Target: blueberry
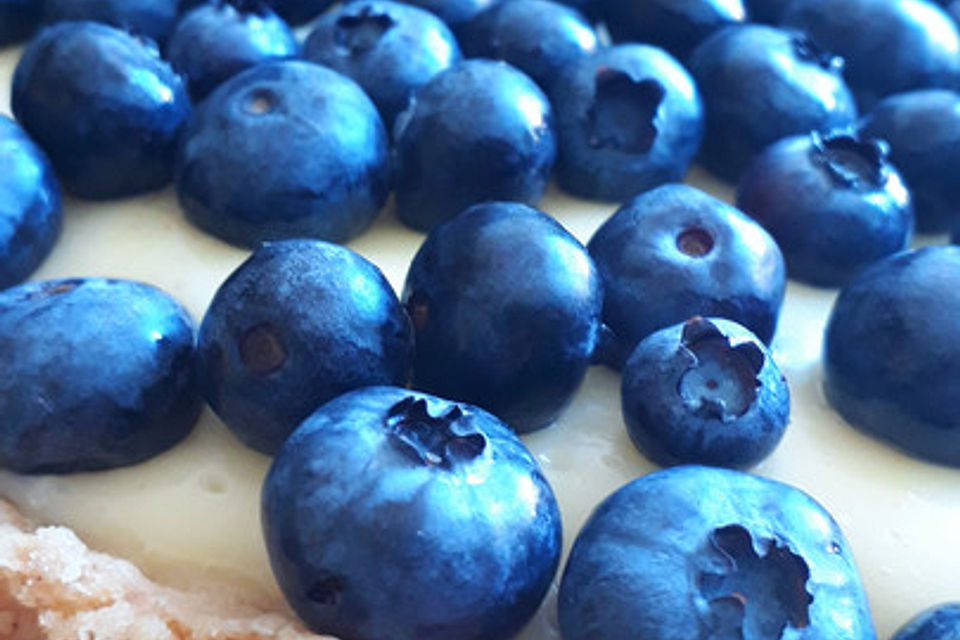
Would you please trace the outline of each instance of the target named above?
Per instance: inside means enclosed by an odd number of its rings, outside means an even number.
[[[581,381],[599,341],[602,297],[598,275],[584,247],[551,217],[519,203],[489,203],[477,205],[432,232],[416,254],[408,272],[403,299],[415,327],[414,377],[417,388],[484,407],[522,434],[547,425],[562,411]]]
[[[638,197],[624,205],[596,231],[588,246],[604,283],[604,320],[614,332],[620,345],[621,363],[640,340],[656,330],[676,324],[697,315],[722,317],[742,324],[767,344],[773,338],[785,290],[785,268],[780,250],[767,232],[737,209],[688,185],[665,185]]]
[[[427,231],[479,201],[513,200],[531,204],[537,203],[546,190],[556,153],[552,113],[548,100],[532,80],[506,63],[479,59],[464,61],[438,74],[418,91],[409,108],[398,117],[395,129],[394,161],[397,214],[403,223],[416,229]]]
[[[39,25],[43,14],[43,4],[38,0],[0,0],[0,47],[9,44],[28,38]]]
[[[460,47],[449,28],[438,18],[428,11],[390,0],[356,0],[328,12],[318,21],[305,44],[305,56],[312,61],[328,66],[354,79],[364,88],[376,104],[387,127],[391,128],[397,115],[407,107],[413,92],[437,74],[461,59]]]
[[[300,61],[280,61],[257,65],[229,79],[200,104],[184,133],[176,166],[176,184],[180,201],[189,219],[201,229],[237,245],[256,246],[260,241],[306,236],[341,242],[362,232],[378,214],[389,192],[389,161],[386,131],[373,103],[352,80],[321,66]]]
[[[62,214],[59,186],[47,157],[15,122],[5,116],[0,116],[0,289],[16,284],[32,273],[52,249],[60,233]]]
[[[437,15],[454,30],[458,30],[482,11],[496,4],[500,0],[403,0],[409,4],[416,5]]]
[[[789,417],[789,391],[785,380],[765,346],[749,331],[736,323],[718,318],[696,318],[655,332],[641,341],[624,366],[621,389],[622,409],[628,433],[635,446],[652,461],[661,465],[692,463],[741,468],[754,465],[769,455],[783,437]]]
[[[660,47],[683,61],[694,48],[714,32],[726,26],[746,22],[747,13],[742,0],[605,0],[602,13],[609,30],[615,41],[632,41],[646,43]]]
[[[508,640],[532,616],[549,587],[561,555],[561,521],[556,501],[534,458],[504,424],[483,410],[398,388],[371,387],[346,394],[323,406],[300,426],[279,453],[265,481],[262,497],[262,523],[274,574],[291,606],[313,630],[348,640]]]
[[[0,466],[20,473],[64,473],[104,469],[134,464],[156,455],[173,446],[191,431],[201,407],[194,383],[194,335],[192,322],[183,308],[163,292],[138,282],[97,279],[72,279],[28,283],[0,292],[0,360],[5,364],[0,383]]]
[[[667,182],[678,181],[684,177],[699,148],[703,131],[703,111],[698,91],[689,73],[665,51],[645,45],[621,45],[575,61],[557,82],[553,93],[560,146],[557,165],[558,179],[562,188],[576,195],[590,198],[622,201]]]
[[[583,15],[571,7],[548,0],[504,0],[479,14],[461,30],[461,42],[467,55],[505,60],[528,75],[548,93],[553,82],[565,72],[566,68],[583,56],[593,53],[597,48],[597,33]]]
[[[960,186],[950,168],[960,162],[960,94],[948,90],[928,89],[890,96],[876,104],[859,124],[863,134],[886,140],[890,145],[890,160],[900,171],[910,190],[915,209],[917,229],[922,232],[943,232],[960,223]]]
[[[711,36],[696,49],[690,59],[689,67],[700,89],[706,112],[706,129],[701,160],[710,171],[727,180],[735,181],[754,155],[783,137],[852,126],[857,118],[856,104],[842,77],[843,60],[824,52],[802,33],[760,25],[746,25],[725,28]]]
[[[294,57],[298,54],[299,46],[287,24],[259,0],[212,0],[193,9],[179,21],[166,47],[165,54],[173,68],[186,78],[191,96],[196,100],[204,98],[218,85],[241,71],[264,61]]]
[[[824,388],[829,401],[851,425],[897,446],[908,454],[952,466],[960,466],[960,377],[960,344],[954,338],[954,325],[960,311],[960,294],[955,281],[960,268],[960,247],[931,247],[897,254],[864,269],[843,288],[834,305],[826,328],[824,352]]]
[[[911,198],[897,171],[887,160],[887,148],[884,143],[861,135],[839,132],[785,138],[762,152],[742,176],[737,191],[737,206],[766,228],[778,243],[784,255],[789,277],[819,286],[840,286],[860,268],[906,248],[912,233],[913,221]]]
[[[46,22],[51,23],[70,21],[93,21],[107,24],[150,39],[162,45],[172,32],[178,17],[178,0],[43,0],[44,13]]]
[[[931,608],[920,613],[909,621],[892,636],[891,640],[960,640],[960,603],[946,603]]]
[[[220,286],[201,324],[198,341],[199,383],[208,403],[242,441],[263,453],[274,454],[294,428],[318,406],[345,392],[362,386],[406,383],[412,352],[410,323],[389,283],[375,266],[349,249],[320,241],[290,240],[263,245]]]
[[[844,75],[861,108],[866,111],[878,100],[885,96],[914,89],[938,87],[955,88],[960,80],[960,36],[955,25],[941,7],[925,0],[796,0],[789,5],[781,23],[804,31],[818,44],[843,57],[846,63]]]
[[[788,485],[745,473],[710,467],[686,466],[653,473],[632,482],[615,492],[597,507],[573,545],[560,586],[559,621],[564,640],[622,640],[628,638],[667,640],[816,638],[820,640],[876,640],[865,593],[847,542],[832,517],[812,497]]]
[[[14,114],[35,141],[47,152],[67,192],[82,198],[104,199],[133,195],[159,188],[170,182],[177,139],[191,109],[183,83],[151,46],[113,27],[91,22],[64,22],[43,29],[27,47],[14,73],[11,104]]]

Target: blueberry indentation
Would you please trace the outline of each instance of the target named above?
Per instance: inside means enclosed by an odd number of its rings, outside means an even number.
[[[711,234],[706,230],[700,227],[693,226],[685,229],[678,234],[676,241],[677,248],[686,255],[692,257],[701,257],[705,256],[711,252],[714,246],[714,240]]]
[[[886,178],[886,160],[889,150],[884,142],[873,139],[861,139],[846,133],[823,136],[814,131],[811,135],[814,158],[814,163],[822,167],[838,185],[853,188],[876,189],[882,188]]]
[[[797,59],[814,64],[827,71],[840,75],[842,72],[845,64],[843,58],[835,55],[824,50],[805,34],[795,34],[791,40],[794,53]]]
[[[678,393],[689,410],[708,418],[716,418],[726,422],[732,421],[746,413],[755,400],[760,383],[758,375],[763,366],[765,358],[762,352],[753,343],[743,343],[735,346],[709,321],[699,317],[686,322],[682,336],[682,344],[694,361],[681,377],[678,386]]]
[[[251,371],[260,374],[269,374],[281,368],[287,359],[287,350],[271,323],[262,323],[249,329],[244,333],[239,342],[239,353],[244,366]]]
[[[27,291],[25,298],[31,300],[48,298],[63,294],[72,291],[82,284],[82,279],[69,279],[67,280],[54,280],[41,283],[41,285],[32,290]]]
[[[666,94],[664,87],[656,80],[648,79],[637,81],[624,72],[605,67],[600,69],[595,76],[594,101],[587,113],[590,146],[594,148],[611,148],[630,153],[646,153],[651,149],[659,133],[656,124],[656,119],[660,105]]]
[[[719,561],[714,569],[700,573],[698,577],[698,587],[701,595],[709,605],[709,615],[706,622],[711,631],[708,637],[712,640],[779,640],[788,625],[797,630],[809,626],[809,607],[814,599],[805,586],[809,578],[809,569],[804,559],[776,540],[766,539],[755,545],[751,533],[741,525],[729,525],[712,530],[708,539],[709,553]]]
[[[276,107],[278,99],[275,93],[267,89],[260,89],[254,90],[248,94],[244,108],[250,115],[265,115],[271,113]]]
[[[448,469],[458,462],[471,460],[480,456],[486,448],[486,438],[479,432],[460,433],[464,426],[462,419],[464,414],[460,407],[455,406],[443,415],[436,417],[430,415],[426,401],[409,396],[391,407],[387,415],[386,426],[400,450],[420,464]]]
[[[376,12],[374,8],[367,6],[361,9],[357,14],[341,16],[336,22],[334,37],[337,47],[347,55],[356,55],[373,49],[386,32],[395,25],[395,20],[385,13]]]

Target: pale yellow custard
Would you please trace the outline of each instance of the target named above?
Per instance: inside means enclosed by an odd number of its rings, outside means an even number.
[[[947,600],[960,600],[960,557],[955,543],[960,527],[960,471],[916,461],[851,429],[826,404],[821,393],[819,359],[823,326],[836,292],[791,284],[773,347],[777,362],[789,381],[792,397],[792,421],[783,442],[755,472],[798,486],[813,495],[836,517],[849,540],[864,579],[879,635],[882,639],[919,610]],[[24,477],[0,472],[0,492],[38,522],[70,526],[93,548],[131,560],[152,578],[173,585],[213,584],[282,610],[285,606],[270,573],[259,525],[259,489],[270,460],[240,445],[211,412],[206,411],[193,434],[181,445],[152,461],[123,470],[71,476]],[[181,301],[199,322],[218,285],[249,254],[196,231],[182,216],[172,189],[139,198],[107,203],[67,201],[63,237],[35,278],[107,276],[142,280],[161,287]],[[655,468],[630,445],[620,416],[619,375],[607,369],[593,368],[573,402],[554,426],[523,438],[539,460],[562,505],[566,549],[593,507],[616,487]],[[372,228],[349,246],[377,264],[399,292],[409,262],[424,236],[402,227],[387,209]],[[616,206],[572,199],[553,189],[540,205],[585,242]],[[521,637],[525,640],[558,639],[552,595]],[[0,109],[8,112],[10,76],[20,50],[0,50]],[[696,172],[690,182],[728,200],[731,190]]]

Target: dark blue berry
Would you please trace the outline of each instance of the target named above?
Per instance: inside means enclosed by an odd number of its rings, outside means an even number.
[[[161,59],[153,47],[116,28],[92,22],[64,22],[43,29],[27,47],[14,73],[11,104],[14,114],[35,141],[47,152],[66,191],[83,198],[105,199],[138,194],[164,186],[170,181],[178,137],[191,109],[181,78]]]
[[[482,410],[399,388],[370,387],[336,398],[308,418],[280,451],[265,481],[262,498],[262,523],[274,573],[291,606],[312,629],[348,640],[508,640],[533,615],[551,583],[561,555],[561,521],[556,501],[534,458],[502,422]]]
[[[667,182],[679,181],[684,177],[699,148],[703,131],[703,112],[699,93],[692,79],[682,66],[663,50],[645,45],[620,45],[574,61],[556,83],[553,94],[559,140],[557,171],[560,186],[573,194],[589,198],[622,201]]]
[[[180,201],[189,219],[200,228],[232,243],[254,247],[261,241],[297,237],[313,237],[343,242],[364,230],[378,214],[389,193],[388,137],[376,108],[355,82],[325,67],[301,61],[282,61],[257,65],[229,79],[200,104],[182,137],[176,171],[176,183]]]
[[[546,97],[532,80],[506,63],[479,59],[464,61],[438,74],[418,91],[409,108],[398,117],[395,129],[394,161],[397,214],[402,223],[425,232],[480,201],[511,200],[533,204],[537,203],[546,190],[556,151],[552,112]]]
[[[178,19],[178,0],[43,0],[45,19],[47,23],[71,21],[92,21],[108,24],[136,35],[146,37],[162,45],[170,35]]]
[[[194,335],[192,322],[183,308],[163,292],[141,283],[99,279],[74,279],[28,283],[0,292],[0,362],[4,362],[0,389],[0,466],[22,473],[63,473],[96,470],[134,464],[163,452],[189,434],[201,409],[194,382]]]
[[[562,579],[559,596],[559,623],[564,640],[705,640],[812,638],[823,640],[876,640],[865,593],[847,541],[831,516],[808,495],[793,487],[746,473],[711,467],[685,466],[649,474],[619,489],[597,507],[574,543]]]
[[[894,255],[863,270],[842,289],[834,305],[826,330],[824,353],[825,391],[828,400],[851,425],[889,442],[911,455],[953,466],[960,466],[960,387],[960,343],[955,338],[955,322],[960,312],[960,290],[957,286],[957,275],[960,271],[960,247],[930,247]]]
[[[407,107],[413,92],[437,74],[461,59],[460,48],[451,31],[438,17],[428,11],[390,0],[356,0],[326,13],[316,24],[305,44],[305,56],[314,62],[328,66],[352,78],[362,86],[377,106],[388,128],[392,126],[397,115]]]
[[[945,603],[933,607],[918,614],[904,625],[892,636],[891,640],[960,640],[960,603]]]
[[[416,387],[442,396],[477,404],[496,415],[520,433],[546,426],[559,414],[579,385],[598,345],[602,299],[599,277],[584,247],[551,217],[519,203],[487,203],[473,207],[431,233],[414,258],[407,277],[403,299],[415,327],[414,379]]]
[[[657,464],[668,465],[693,463],[740,468],[753,466],[769,455],[783,437],[789,418],[789,392],[786,382],[765,346],[750,332],[738,324],[718,318],[706,319],[698,317],[649,335],[640,342],[624,366],[621,389],[623,414],[630,439],[644,455]]]
[[[737,190],[736,205],[766,228],[777,242],[784,255],[789,277],[819,286],[840,286],[860,268],[906,248],[912,234],[913,216],[910,196],[897,171],[887,160],[887,147],[883,142],[850,133],[814,134],[785,138],[762,152],[742,176]]]
[[[231,430],[248,445],[264,453],[274,454],[301,420],[326,401],[360,386],[406,383],[412,352],[410,323],[389,283],[375,266],[348,249],[320,241],[290,240],[263,245],[220,286],[201,324],[198,341],[200,386],[206,399]]]
[[[43,14],[43,3],[39,0],[0,0],[0,46],[17,42],[28,38],[39,25]]]
[[[34,271],[51,250],[59,235],[62,217],[60,191],[50,163],[45,155],[15,122],[4,116],[0,116],[0,290],[18,283]]]

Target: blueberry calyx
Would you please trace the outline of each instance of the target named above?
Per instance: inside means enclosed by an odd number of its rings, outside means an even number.
[[[713,250],[715,242],[713,236],[706,230],[700,227],[694,226],[686,228],[679,233],[676,240],[677,248],[687,256],[697,258],[706,256]]]
[[[720,562],[710,569],[702,571],[698,577],[698,586],[701,596],[708,602],[710,615],[708,624],[713,628],[709,637],[713,640],[776,640],[782,637],[787,625],[799,630],[810,625],[809,607],[814,598],[805,586],[811,574],[804,559],[776,540],[765,539],[755,546],[751,532],[741,525],[733,524],[714,529],[708,536],[710,555]]]
[[[52,297],[72,291],[84,283],[81,279],[68,279],[66,280],[55,280],[43,282],[35,289],[26,291],[24,299],[33,300]]]
[[[451,469],[459,462],[466,462],[477,458],[485,451],[487,442],[484,435],[475,431],[464,433],[463,411],[459,406],[455,406],[440,417],[430,416],[426,400],[408,396],[391,407],[387,412],[386,427],[399,449],[414,460],[427,466]]]
[[[248,114],[255,116],[263,116],[272,112],[276,109],[279,99],[277,95],[271,90],[264,88],[257,88],[249,92],[243,107]]]
[[[589,135],[588,142],[592,148],[611,148],[634,154],[647,153],[653,146],[659,133],[655,123],[659,108],[666,95],[666,89],[654,79],[636,80],[625,72],[607,67],[600,67],[595,76],[594,101],[587,113]]]
[[[345,55],[359,55],[374,48],[383,35],[396,24],[395,20],[386,13],[376,11],[372,6],[365,6],[355,14],[347,14],[340,17],[336,22],[334,37],[337,47],[341,49]]]
[[[689,410],[706,418],[716,418],[726,423],[744,415],[754,402],[761,383],[758,376],[765,362],[765,356],[755,344],[746,342],[734,346],[726,336],[710,321],[696,316],[684,324],[681,340],[681,350],[692,362],[680,378],[677,392]]]
[[[792,47],[795,55],[799,60],[812,63],[827,71],[841,76],[845,63],[843,58],[830,53],[819,46],[808,36],[799,32],[791,38]]]
[[[239,353],[244,366],[250,371],[264,375],[269,374],[281,368],[286,361],[288,355],[285,346],[271,323],[266,322],[257,325],[245,331],[239,342]]]
[[[886,181],[888,172],[886,160],[889,154],[889,146],[884,141],[870,138],[862,139],[847,132],[823,135],[818,132],[811,133],[813,161],[824,169],[837,185],[842,187],[866,190],[881,189]]]

